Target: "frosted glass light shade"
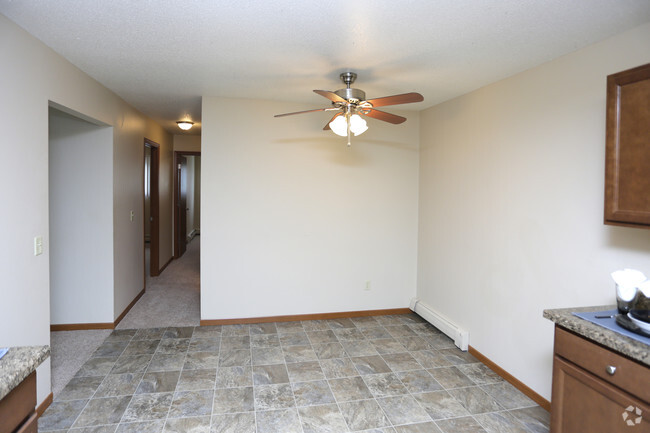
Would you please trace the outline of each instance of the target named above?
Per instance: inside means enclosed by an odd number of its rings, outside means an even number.
[[[194,123],[190,121],[178,121],[176,122],[180,129],[184,130],[188,130],[191,129]]]
[[[332,121],[329,124],[330,129],[336,134],[340,136],[347,136],[347,124],[345,116],[341,115],[342,116],[338,116]]]
[[[355,114],[350,117],[350,129],[352,133],[356,136],[360,135],[368,129],[367,123],[359,114]]]

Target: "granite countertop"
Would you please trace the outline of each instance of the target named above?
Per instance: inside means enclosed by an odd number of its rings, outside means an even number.
[[[36,346],[10,347],[8,352],[0,360],[0,400],[8,394],[41,364],[45,360],[50,356],[50,346],[45,346]]]
[[[553,321],[556,325],[574,332],[590,340],[644,364],[650,367],[650,346],[601,326],[595,324],[574,315],[572,313],[605,311],[616,309],[615,305],[603,306],[544,310],[543,317]]]

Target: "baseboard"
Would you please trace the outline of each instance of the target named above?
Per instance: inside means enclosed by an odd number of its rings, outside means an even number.
[[[264,323],[273,322],[284,322],[310,320],[325,320],[343,318],[362,317],[386,315],[407,314],[413,312],[408,308],[397,308],[393,309],[371,310],[340,312],[321,313],[294,315],[271,316],[248,318],[216,319],[200,320],[200,326],[238,324]]]
[[[131,309],[144,294],[145,292],[145,288],[143,288],[139,293],[118,317],[115,321],[114,324],[114,329],[121,321]]]
[[[469,335],[467,331],[461,329],[443,315],[436,311],[430,306],[424,303],[417,298],[412,298],[409,308],[415,312],[446,335],[452,339],[457,347],[464,351],[468,351]]]
[[[547,411],[550,412],[551,408],[551,403],[515,377],[471,346],[469,346],[469,353],[491,369],[497,374],[516,388]]]
[[[37,406],[36,411],[38,415],[38,417],[41,417],[45,411],[51,404],[53,401],[53,393],[51,392],[44,400],[41,404]]]
[[[111,322],[105,322],[103,323],[88,323],[66,324],[54,324],[50,325],[50,332],[65,331],[88,330],[110,329],[114,329],[115,324]]]

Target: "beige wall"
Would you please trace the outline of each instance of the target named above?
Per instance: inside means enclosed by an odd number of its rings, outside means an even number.
[[[603,226],[606,75],[650,62],[650,24],[638,28],[422,112],[421,126],[418,296],[469,332],[471,345],[545,397],[550,399],[553,325],[542,317],[542,309],[551,308],[614,304],[614,286],[608,273],[624,267],[638,268],[650,276],[650,230]]]
[[[117,317],[143,287],[143,197],[142,188],[144,136],[161,144],[161,166],[169,178],[171,171],[172,137],[159,126],[4,17],[0,16],[0,117],[5,127],[1,144],[3,154],[12,156],[0,178],[4,185],[2,202],[11,204],[13,212],[3,212],[0,218],[3,245],[12,247],[4,249],[0,260],[3,282],[0,291],[4,313],[0,316],[0,346],[32,345],[49,344],[50,309],[49,280],[48,177],[48,100],[113,127],[113,237],[114,277],[113,316]],[[50,393],[49,360],[38,369],[38,404]],[[162,206],[170,205],[169,198],[161,202],[161,215],[170,214],[168,221],[161,220],[161,234],[169,239],[164,241],[171,254],[171,210],[163,210]],[[44,241],[44,255],[33,256],[33,237],[42,234]],[[171,181],[161,182],[161,196],[168,196]],[[129,221],[129,211],[134,209],[136,217],[133,222]]]
[[[273,114],[302,110],[309,106],[260,100],[245,100],[204,97],[202,110],[201,247],[201,319],[218,319],[406,307],[415,293],[417,219],[418,113],[408,113],[408,123],[393,125],[371,120],[369,132],[353,139],[352,147],[348,148],[345,139],[321,130],[328,117],[324,113],[277,119]],[[367,280],[371,282],[371,291],[363,291]]]
[[[201,135],[173,135],[173,143],[174,151],[178,151],[201,152]]]

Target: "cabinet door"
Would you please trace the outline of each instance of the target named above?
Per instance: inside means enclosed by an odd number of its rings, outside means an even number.
[[[551,433],[650,433],[650,407],[620,390],[557,356],[554,357],[551,421]],[[641,413],[641,418],[637,413],[637,407]]]
[[[607,83],[607,124],[606,147],[605,199],[605,224],[628,225],[650,228],[650,64],[632,69],[608,76]]]

